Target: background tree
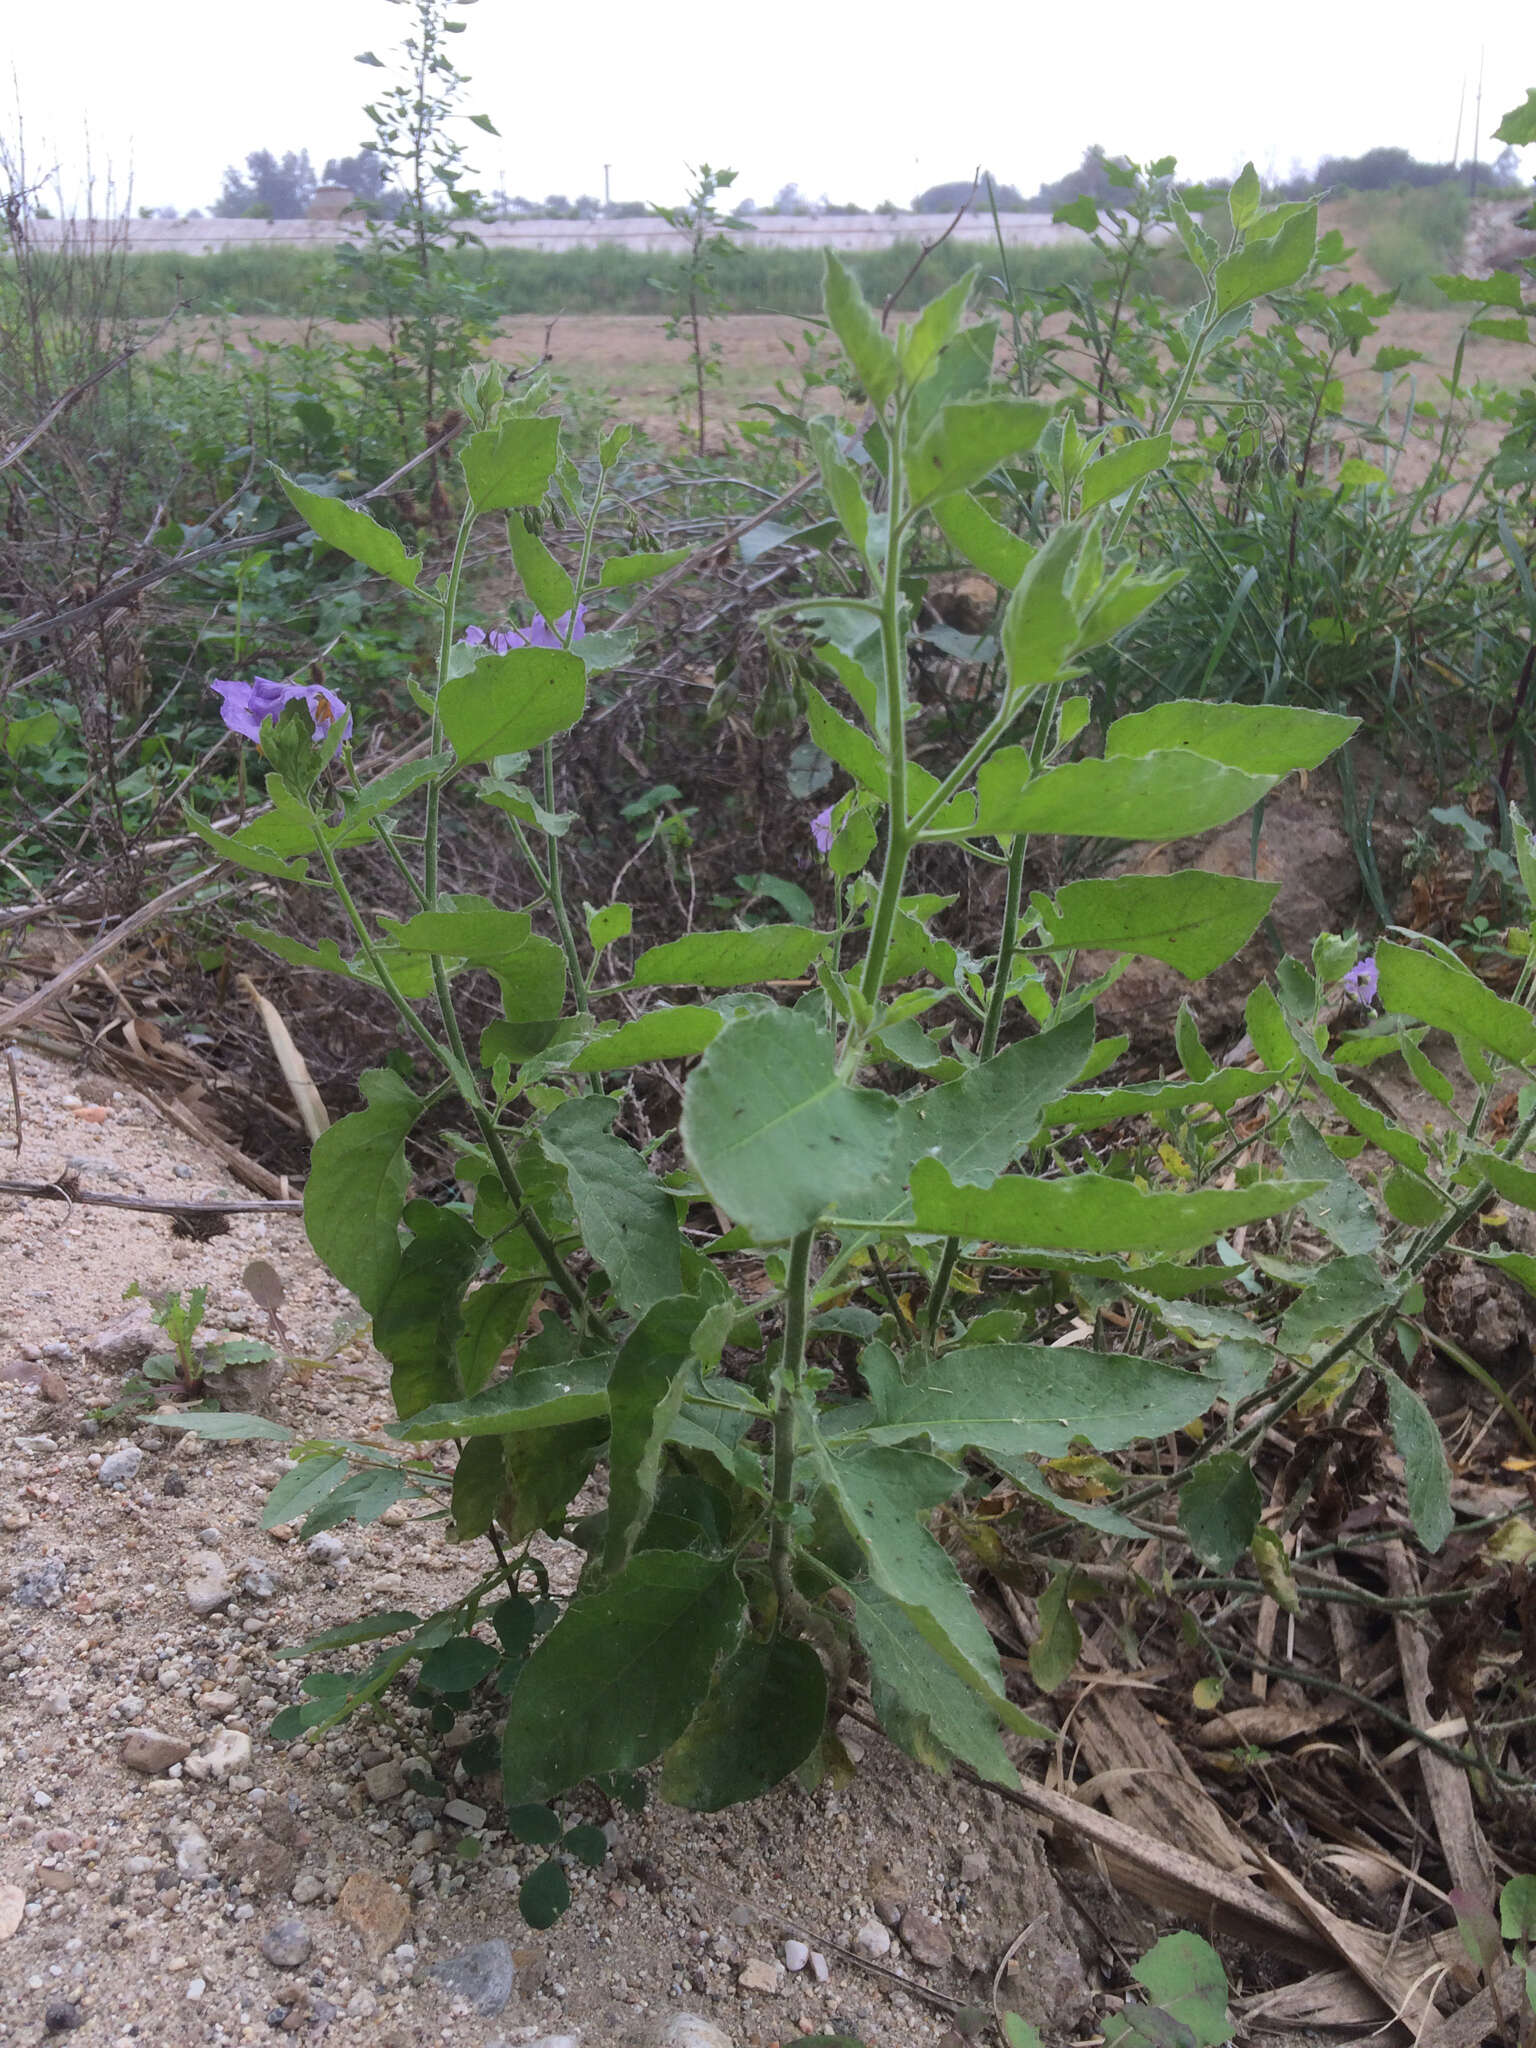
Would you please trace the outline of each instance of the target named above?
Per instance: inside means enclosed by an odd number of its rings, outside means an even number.
[[[306,216],[317,182],[308,151],[286,152],[280,159],[267,149],[248,153],[244,178],[232,165],[225,170],[221,195],[211,212],[220,218],[259,217],[278,219],[298,219]]]
[[[404,202],[404,195],[390,186],[386,167],[375,149],[369,146],[350,156],[327,159],[321,183],[345,186],[365,209],[377,217],[393,219]]]
[[[916,195],[912,203],[912,211],[953,214],[972,196],[973,179],[967,178],[933,185]],[[1026,203],[1015,185],[992,179],[998,208],[1005,211],[1022,210]],[[989,173],[984,173],[976,184],[970,210],[985,210],[988,204],[986,195]]]

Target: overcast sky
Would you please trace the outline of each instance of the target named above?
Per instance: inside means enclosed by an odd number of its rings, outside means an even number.
[[[668,200],[682,194],[687,161],[737,167],[737,192],[765,204],[790,180],[813,198],[906,204],[920,188],[985,167],[1027,192],[1075,165],[1089,142],[1146,160],[1171,152],[1190,176],[1230,173],[1250,156],[1265,173],[1390,142],[1437,161],[1451,154],[1465,79],[1462,155],[1474,147],[1473,101],[1480,61],[1486,74],[1478,146],[1485,159],[1499,151],[1490,131],[1536,80],[1536,11],[1528,0],[1484,0],[1463,10],[1386,9],[1363,0],[1292,0],[1282,9],[1194,0],[1176,10],[1117,0],[1045,10],[1021,0],[973,0],[965,7],[922,0],[820,0],[818,5],[701,7],[696,0],[595,0],[555,7],[477,0],[453,49],[472,82],[464,108],[491,116],[501,139],[466,130],[483,188],[528,195],[602,193],[606,161],[614,199]],[[0,134],[14,144],[18,97],[32,169],[60,166],[67,190],[77,189],[87,157],[139,206],[210,207],[225,168],[256,148],[309,150],[317,171],[366,139],[361,104],[386,76],[353,63],[370,46],[385,60],[414,10],[382,0],[74,0],[65,8],[5,0],[0,54],[16,75],[0,114]]]

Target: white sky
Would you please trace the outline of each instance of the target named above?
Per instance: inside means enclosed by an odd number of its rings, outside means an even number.
[[[1090,142],[1146,160],[1171,152],[1192,177],[1235,171],[1250,156],[1264,173],[1389,143],[1437,161],[1451,154],[1464,78],[1463,157],[1473,150],[1473,101],[1480,60],[1485,74],[1479,154],[1497,154],[1490,132],[1536,80],[1536,11],[1527,0],[1484,0],[1464,10],[1352,0],[1291,0],[1283,9],[1198,0],[1172,10],[1130,0],[1040,8],[1021,0],[819,0],[819,5],[667,0],[588,0],[549,8],[523,0],[477,0],[453,51],[473,80],[465,110],[490,114],[502,139],[465,130],[482,186],[528,195],[601,193],[607,160],[615,200],[680,197],[688,161],[735,166],[736,192],[766,204],[791,179],[811,198],[907,204],[917,190],[983,166],[1027,192],[1075,165]],[[372,0],[73,0],[61,8],[1,0],[0,67],[16,77],[0,99],[0,135],[14,143],[18,97],[32,169],[60,166],[66,193],[78,189],[87,157],[139,206],[210,207],[225,168],[256,148],[309,149],[317,171],[366,139],[361,104],[387,76],[351,61],[370,46],[385,60],[407,26],[408,8]]]

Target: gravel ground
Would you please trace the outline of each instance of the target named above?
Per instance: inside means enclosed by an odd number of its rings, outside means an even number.
[[[270,1443],[208,1444],[108,1410],[121,1396],[125,1368],[101,1334],[128,1313],[124,1289],[207,1286],[210,1325],[261,1336],[267,1325],[240,1283],[253,1256],[278,1268],[294,1355],[324,1362],[253,1380],[248,1398],[305,1435],[367,1438],[390,1419],[387,1366],[366,1347],[354,1305],[311,1258],[297,1218],[246,1216],[206,1245],[173,1239],[166,1219],[0,1197],[0,2040],[33,2042],[53,2033],[128,2048],[300,2038],[462,2048],[770,2048],[822,2030],[860,2035],[873,2048],[927,2048],[959,2041],[942,2010],[900,1988],[903,1977],[962,2004],[985,1999],[994,1967],[1022,1932],[1009,2001],[1064,2039],[1087,1998],[1068,1913],[1024,1820],[969,1789],[926,1776],[861,1730],[853,1782],[807,1794],[794,1782],[757,1806],[703,1819],[660,1806],[610,1821],[611,1857],[599,1871],[572,1868],[573,1907],[554,1929],[535,1935],[515,1911],[520,1870],[536,1857],[500,1832],[497,1784],[466,1778],[458,1752],[491,1718],[436,1736],[399,1695],[318,1743],[272,1744],[265,1731],[308,1667],[274,1653],[372,1607],[432,1611],[470,1580],[480,1561],[404,1510],[308,1546],[260,1522],[286,1453]],[[137,1097],[20,1051],[23,1144],[0,1174],[39,1179],[73,1166],[88,1190],[201,1199],[243,1192]],[[557,1589],[573,1582],[575,1554],[553,1544],[546,1555]],[[421,1764],[453,1795],[425,1799],[405,1779]]]

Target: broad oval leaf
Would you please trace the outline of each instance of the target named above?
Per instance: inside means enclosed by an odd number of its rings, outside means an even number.
[[[1037,402],[1013,398],[978,397],[957,400],[943,406],[908,452],[907,470],[914,508],[970,488],[1013,457],[1033,447],[1050,417],[1050,408]]]
[[[422,557],[409,554],[398,536],[365,512],[337,499],[306,490],[279,468],[275,471],[286,495],[309,526],[324,542],[405,588],[415,588],[422,564]]]
[[[1424,1401],[1397,1374],[1378,1366],[1386,1381],[1389,1418],[1396,1448],[1403,1461],[1409,1512],[1416,1534],[1431,1553],[1439,1552],[1455,1524],[1451,1501],[1451,1474],[1440,1430]]]
[[[498,427],[473,434],[460,450],[461,465],[476,512],[534,506],[544,497],[559,456],[560,420],[554,417],[522,413],[507,419]]]
[[[733,988],[800,978],[831,942],[832,934],[813,932],[799,925],[764,926],[752,930],[698,933],[648,949],[636,962],[633,979],[638,986],[687,986]]]
[[[489,761],[500,755],[527,752],[578,722],[585,707],[587,670],[579,655],[565,651],[526,647],[481,657],[467,673],[445,682],[438,700],[444,730],[461,764]]]
[[[1263,1508],[1262,1494],[1247,1459],[1238,1452],[1221,1452],[1196,1465],[1178,1496],[1179,1524],[1201,1562],[1223,1573],[1230,1572],[1250,1542]]]
[[[304,1198],[304,1225],[313,1250],[337,1280],[355,1295],[366,1313],[375,1314],[398,1273],[401,1260],[398,1226],[410,1180],[404,1156],[404,1139],[424,1110],[422,1102],[391,1069],[364,1072],[358,1083],[368,1107],[336,1121],[315,1143]]]
[[[611,1132],[619,1103],[591,1094],[566,1100],[542,1123],[541,1142],[546,1155],[564,1168],[585,1247],[602,1266],[617,1301],[631,1314],[642,1314],[654,1304],[678,1293],[681,1287],[680,1240],[674,1203],[633,1147]]]
[[[1066,763],[1031,779],[1028,752],[1008,747],[985,761],[978,775],[978,806],[974,830],[998,836],[1027,832],[1166,843],[1228,823],[1252,807],[1274,786],[1275,776],[1250,774],[1189,753],[1169,750],[1138,757],[1124,756]]]
[[[612,1356],[577,1360],[565,1366],[533,1368],[513,1374],[465,1400],[445,1402],[422,1410],[404,1423],[389,1425],[389,1433],[411,1441],[430,1441],[472,1436],[522,1433],[608,1415],[608,1382]]]
[[[1376,949],[1380,1000],[1386,1010],[1405,1014],[1491,1050],[1520,1065],[1536,1063],[1536,1020],[1520,1005],[1499,997],[1474,975],[1430,954],[1384,941]]]
[[[880,1092],[849,1088],[836,1077],[834,1042],[813,1015],[779,1008],[733,1021],[716,1039],[688,1083],[680,1128],[687,1156],[715,1201],[760,1243],[779,1242],[811,1227],[826,1208],[876,1179],[891,1151],[896,1104]]]
[[[1082,512],[1087,512],[1127,491],[1134,484],[1162,467],[1171,453],[1172,435],[1165,433],[1133,440],[1111,450],[1092,463],[1083,476],[1080,503]]]
[[[1105,738],[1105,756],[1140,756],[1178,748],[1248,773],[1279,778],[1292,771],[1316,769],[1358,730],[1359,719],[1304,708],[1226,704],[1180,699],[1122,717],[1111,724]]]
[[[778,1635],[766,1641],[748,1640],[725,1662],[693,1722],[663,1758],[659,1790],[666,1801],[694,1811],[711,1812],[763,1796],[803,1763],[820,1742],[827,1711],[827,1683],[820,1659],[808,1642]]]
[[[1132,876],[1067,883],[1053,902],[1038,896],[1034,899],[1049,950],[1102,949],[1161,959],[1194,981],[1202,978],[1237,953],[1258,928],[1274,900],[1280,885],[1187,869],[1169,876]]]
[[[1218,264],[1215,273],[1216,311],[1223,315],[1266,294],[1295,285],[1307,274],[1315,256],[1317,236],[1317,213],[1314,205],[1306,206],[1283,221],[1276,233],[1264,239],[1254,240]]]
[[[620,1071],[657,1060],[695,1057],[707,1050],[726,1022],[720,1012],[702,1005],[663,1006],[630,1021],[588,1043],[569,1065],[573,1073],[599,1073]]]

